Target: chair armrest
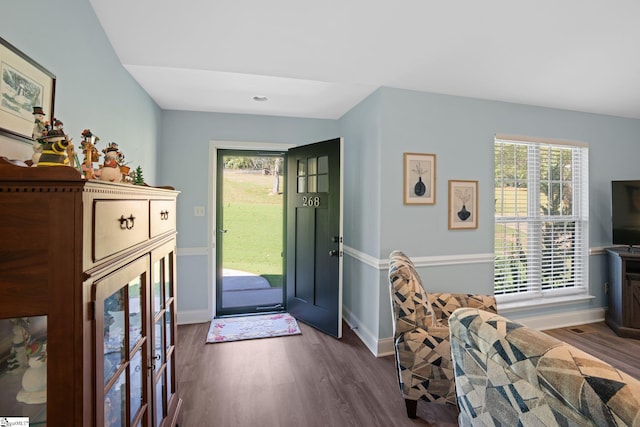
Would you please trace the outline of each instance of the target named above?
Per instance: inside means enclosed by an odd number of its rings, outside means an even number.
[[[429,293],[428,296],[435,318],[441,326],[447,326],[449,318],[454,311],[459,308],[475,308],[492,313],[497,314],[497,303],[494,295],[490,295],[455,293]]]
[[[422,346],[426,346],[432,349],[438,348],[438,351],[442,351],[443,347],[438,345],[443,342],[450,340],[448,327],[432,327],[428,328],[417,328],[400,335],[396,338],[395,343],[396,348],[400,356],[401,365],[406,367],[411,366],[411,362],[416,356],[416,350]],[[447,344],[446,348],[450,347]],[[419,356],[423,357],[424,355]]]

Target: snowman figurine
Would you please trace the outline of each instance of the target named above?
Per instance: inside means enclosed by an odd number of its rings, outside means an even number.
[[[102,150],[104,154],[104,162],[101,174],[100,179],[104,181],[115,182],[121,182],[122,177],[117,159],[119,158],[118,144],[112,141],[107,147]]]
[[[22,378],[22,388],[16,396],[17,401],[29,404],[40,404],[46,402],[47,382],[47,362],[46,339],[42,338],[31,342],[27,347],[28,364],[29,366]]]

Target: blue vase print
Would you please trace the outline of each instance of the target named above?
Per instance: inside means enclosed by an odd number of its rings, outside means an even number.
[[[417,196],[422,196],[424,195],[426,191],[426,187],[422,180],[420,176],[418,180],[414,187],[414,191]]]
[[[462,208],[461,210],[457,212],[457,214],[460,219],[460,220],[465,221],[470,217],[471,213],[467,210],[465,205],[463,204]]]

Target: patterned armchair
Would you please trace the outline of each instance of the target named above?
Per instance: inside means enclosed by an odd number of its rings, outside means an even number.
[[[456,405],[456,398],[454,377],[450,346],[448,320],[452,312],[461,307],[471,307],[497,313],[496,302],[494,296],[464,294],[440,293],[427,294],[411,260],[403,252],[395,251],[389,255],[389,275],[394,337],[395,360],[400,388],[406,404],[407,414],[410,418],[416,418],[417,400]]]
[[[451,343],[454,362],[456,387],[460,412],[458,421],[460,426],[558,426],[569,427],[640,426],[640,381],[618,370],[601,360],[544,333],[498,315],[464,307],[451,315]]]

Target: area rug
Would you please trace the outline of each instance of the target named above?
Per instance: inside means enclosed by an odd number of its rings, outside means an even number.
[[[279,313],[277,314],[260,315],[241,317],[235,317],[215,319],[212,320],[207,336],[206,343],[215,343],[282,336],[302,334],[296,320],[289,313]]]

